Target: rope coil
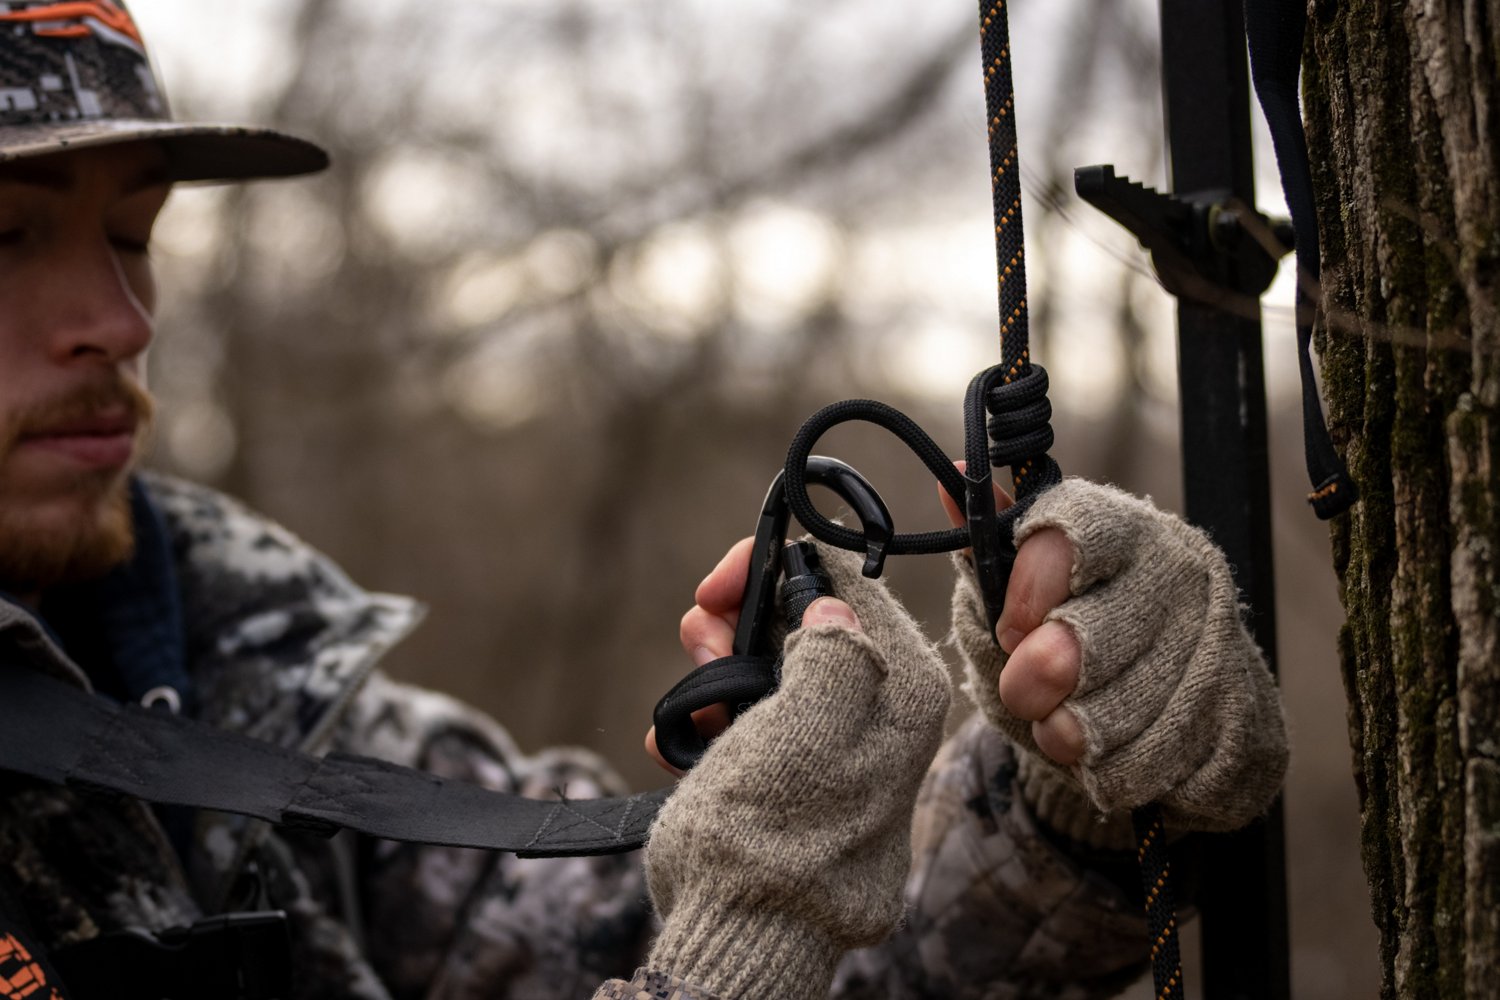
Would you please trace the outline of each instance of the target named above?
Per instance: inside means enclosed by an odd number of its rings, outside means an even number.
[[[985,404],[989,413],[988,434],[990,439],[989,458],[991,466],[1000,467],[1023,463],[1033,456],[1045,454],[1055,441],[1050,422],[1052,407],[1047,395],[1049,382],[1046,370],[1039,365],[1031,365],[1024,377],[993,387]]]

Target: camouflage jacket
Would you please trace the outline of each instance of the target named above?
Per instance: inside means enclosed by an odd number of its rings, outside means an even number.
[[[378,842],[343,834],[328,841],[217,813],[198,813],[175,850],[157,811],[137,801],[87,795],[0,772],[0,886],[9,886],[37,944],[52,951],[128,926],[160,931],[220,912],[280,908],[291,917],[297,997],[582,999],[597,987],[606,997],[709,997],[648,969],[623,980],[642,960],[653,926],[638,856],[527,860],[488,852]],[[624,791],[603,763],[587,752],[557,749],[524,756],[496,722],[450,698],[393,681],[377,670],[378,661],[422,616],[411,600],[367,593],[298,539],[220,494],[173,480],[150,478],[146,488],[165,523],[181,606],[184,653],[200,719],[307,753],[342,751],[374,756],[502,790],[544,798],[563,785],[577,798]],[[839,998],[1089,998],[1113,996],[1144,967],[1144,923],[1117,884],[1036,825],[1017,792],[1015,752],[990,728],[971,722],[940,753],[919,800],[908,919],[885,945],[846,956],[833,991]],[[89,681],[35,618],[0,602],[0,649],[84,686]]]

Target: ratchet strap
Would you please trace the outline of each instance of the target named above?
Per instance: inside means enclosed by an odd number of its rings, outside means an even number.
[[[116,704],[17,662],[0,662],[0,770],[85,791],[105,791],[151,802],[232,813],[327,836],[345,829],[389,840],[505,851],[526,857],[585,856],[627,852],[643,845],[650,823],[671,789],[615,798],[538,800],[494,791],[358,755],[332,754],[320,758],[277,746],[162,710]]]

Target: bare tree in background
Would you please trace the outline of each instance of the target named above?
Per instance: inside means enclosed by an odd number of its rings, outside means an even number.
[[[335,165],[323,178],[204,195],[182,256],[159,255],[168,289],[153,385],[164,398],[162,463],[230,490],[309,537],[367,586],[415,594],[431,603],[431,618],[388,662],[402,676],[451,692],[495,714],[527,749],[570,741],[600,749],[638,786],[660,780],[638,749],[653,700],[687,669],[672,628],[709,562],[753,526],[754,511],[800,420],[831,399],[870,394],[910,411],[943,444],[957,446],[959,401],[969,374],[996,356],[988,181],[975,11],[966,4],[714,4],[678,0],[431,3],[290,1],[276,66],[289,71],[254,115],[327,143]],[[1055,378],[1060,460],[1066,469],[1176,502],[1173,387],[1146,360],[1172,332],[1150,322],[1167,313],[1132,239],[1071,197],[1073,167],[1111,159],[1134,177],[1159,177],[1162,145],[1152,2],[1024,2],[1012,9],[1035,349]],[[1308,809],[1289,808],[1295,864],[1315,873],[1294,894],[1309,916],[1294,919],[1294,974],[1306,996],[1368,996],[1355,966],[1368,943],[1332,941],[1365,903],[1345,817],[1324,806],[1349,780],[1341,754],[1313,755],[1319,734],[1303,728],[1298,769],[1320,775]],[[940,524],[928,474],[885,436],[840,428],[826,443],[879,486],[904,531]],[[1289,701],[1308,711],[1310,678],[1331,673],[1314,640],[1337,609],[1294,593],[1281,605]],[[891,241],[951,228],[955,219],[975,225],[973,302],[957,301],[943,272],[954,257],[924,235],[920,274],[890,268]],[[943,559],[893,560],[893,583],[935,638],[946,628],[949,572]],[[1293,492],[1275,492],[1290,510],[1276,556],[1283,585],[1327,573],[1321,535]],[[904,368],[933,322],[968,333],[950,360],[951,391],[918,393]],[[220,95],[176,91],[179,112],[216,118]],[[1095,377],[1086,420],[1065,385],[1081,373]],[[1321,714],[1338,718],[1337,690]]]
[[[436,618],[398,662],[422,664],[421,678],[487,705],[530,740],[581,739],[618,722],[621,704],[640,719],[653,689],[681,668],[668,630],[710,557],[753,525],[754,508],[800,418],[832,397],[871,393],[926,410],[880,361],[929,305],[919,300],[873,310],[847,256],[861,234],[962,181],[972,184],[976,217],[986,204],[975,26],[967,9],[916,24],[848,2],[731,14],[690,4],[472,4],[434,17],[428,5],[306,0],[287,37],[303,53],[271,108],[274,121],[327,143],[335,166],[318,182],[241,189],[224,197],[211,224],[234,238],[218,242],[198,293],[175,305],[175,325],[212,344],[219,399],[236,443],[218,484],[294,524],[371,585],[413,589],[433,600]],[[1143,21],[1114,6],[1102,16],[1073,15],[1071,58],[1055,71],[1034,164],[1052,206],[1071,165],[1073,115],[1144,51]],[[816,267],[775,315],[750,307],[736,247],[766,225],[791,227],[791,263]],[[897,450],[849,437],[860,464],[906,516],[936,519],[927,475]],[[936,621],[947,591],[940,562],[910,570]],[[1063,239],[1046,237],[1065,218],[1033,210],[1041,268]],[[936,433],[953,439],[958,392],[936,417]],[[475,664],[496,664],[507,683],[474,672]],[[579,704],[580,682],[597,695]]]

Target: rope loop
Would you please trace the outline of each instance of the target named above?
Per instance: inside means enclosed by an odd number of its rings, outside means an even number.
[[[851,421],[868,421],[889,430],[911,449],[961,507],[964,501],[964,481],[944,452],[919,425],[904,413],[882,402],[865,399],[854,399],[834,403],[824,407],[805,421],[789,448],[785,468],[785,495],[789,509],[813,538],[838,548],[854,551],[866,551],[866,541],[862,533],[840,525],[821,514],[810,500],[805,470],[814,445],[832,426]],[[888,555],[927,554],[952,551],[968,545],[968,532],[962,528],[948,530],[895,534],[884,549]]]

